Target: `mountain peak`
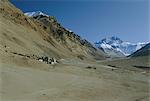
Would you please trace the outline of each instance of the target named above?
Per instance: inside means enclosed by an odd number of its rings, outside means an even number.
[[[98,44],[104,43],[107,44],[120,44],[124,42],[119,38],[117,36],[113,36],[111,37],[104,38],[100,41],[95,43]]]
[[[35,17],[41,15],[49,17],[47,16],[50,16],[40,11],[36,11],[34,12],[28,12],[24,13],[26,16],[31,17]]]
[[[107,43],[109,43],[112,42],[110,43],[114,42],[118,42],[122,43],[123,41],[119,38],[117,36],[113,36],[111,37],[105,38]],[[102,40],[103,40],[103,39],[102,38]]]
[[[122,40],[116,36],[113,36],[109,38],[112,40]]]

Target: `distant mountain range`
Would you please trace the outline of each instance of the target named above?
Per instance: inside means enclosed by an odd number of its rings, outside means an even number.
[[[104,51],[106,53],[111,56],[118,57],[127,56],[133,53],[141,48],[147,44],[149,43],[147,42],[138,43],[134,44],[136,43],[125,42],[123,41],[119,38],[115,36],[110,37],[106,38],[105,38],[100,41],[96,42],[95,41],[95,46],[100,49]]]

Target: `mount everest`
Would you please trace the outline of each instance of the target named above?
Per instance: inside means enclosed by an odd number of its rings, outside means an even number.
[[[147,44],[149,42],[145,42],[139,43],[141,42],[137,43],[132,43],[123,41],[119,38],[115,36],[113,36],[111,37],[105,38],[100,41],[94,43],[97,48],[101,49],[106,53],[111,56],[112,56],[118,57],[127,56],[133,53],[141,48]]]

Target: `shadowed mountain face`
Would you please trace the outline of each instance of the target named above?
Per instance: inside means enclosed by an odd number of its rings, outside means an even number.
[[[50,16],[40,15],[32,17],[28,17],[24,15],[21,11],[12,5],[11,3],[6,0],[1,0],[0,3],[1,7],[0,8],[0,14],[1,20],[0,20],[2,24],[1,26],[5,28],[1,28],[1,39],[2,41],[0,43],[2,47],[6,46],[9,47],[10,51],[18,51],[25,54],[26,54],[47,55],[51,57],[60,58],[69,58],[71,57],[84,60],[85,59],[105,59],[105,54],[100,50],[98,50],[94,47],[86,40],[81,39],[80,36],[79,36],[72,32],[68,30],[67,30],[59,24],[55,18]]]
[[[149,43],[143,47],[135,52],[128,57],[132,57],[145,56],[150,56],[150,43]]]

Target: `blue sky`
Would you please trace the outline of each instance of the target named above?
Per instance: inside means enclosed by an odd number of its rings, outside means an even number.
[[[149,4],[148,0],[96,0],[10,0],[13,4],[24,12],[35,11],[42,11],[47,14],[50,15],[55,16],[60,23],[66,28],[70,29],[71,30],[77,34],[93,43],[96,41],[100,40],[103,38],[113,36],[117,36],[123,40],[125,41],[136,42],[140,42],[149,41],[150,28],[149,25]]]

